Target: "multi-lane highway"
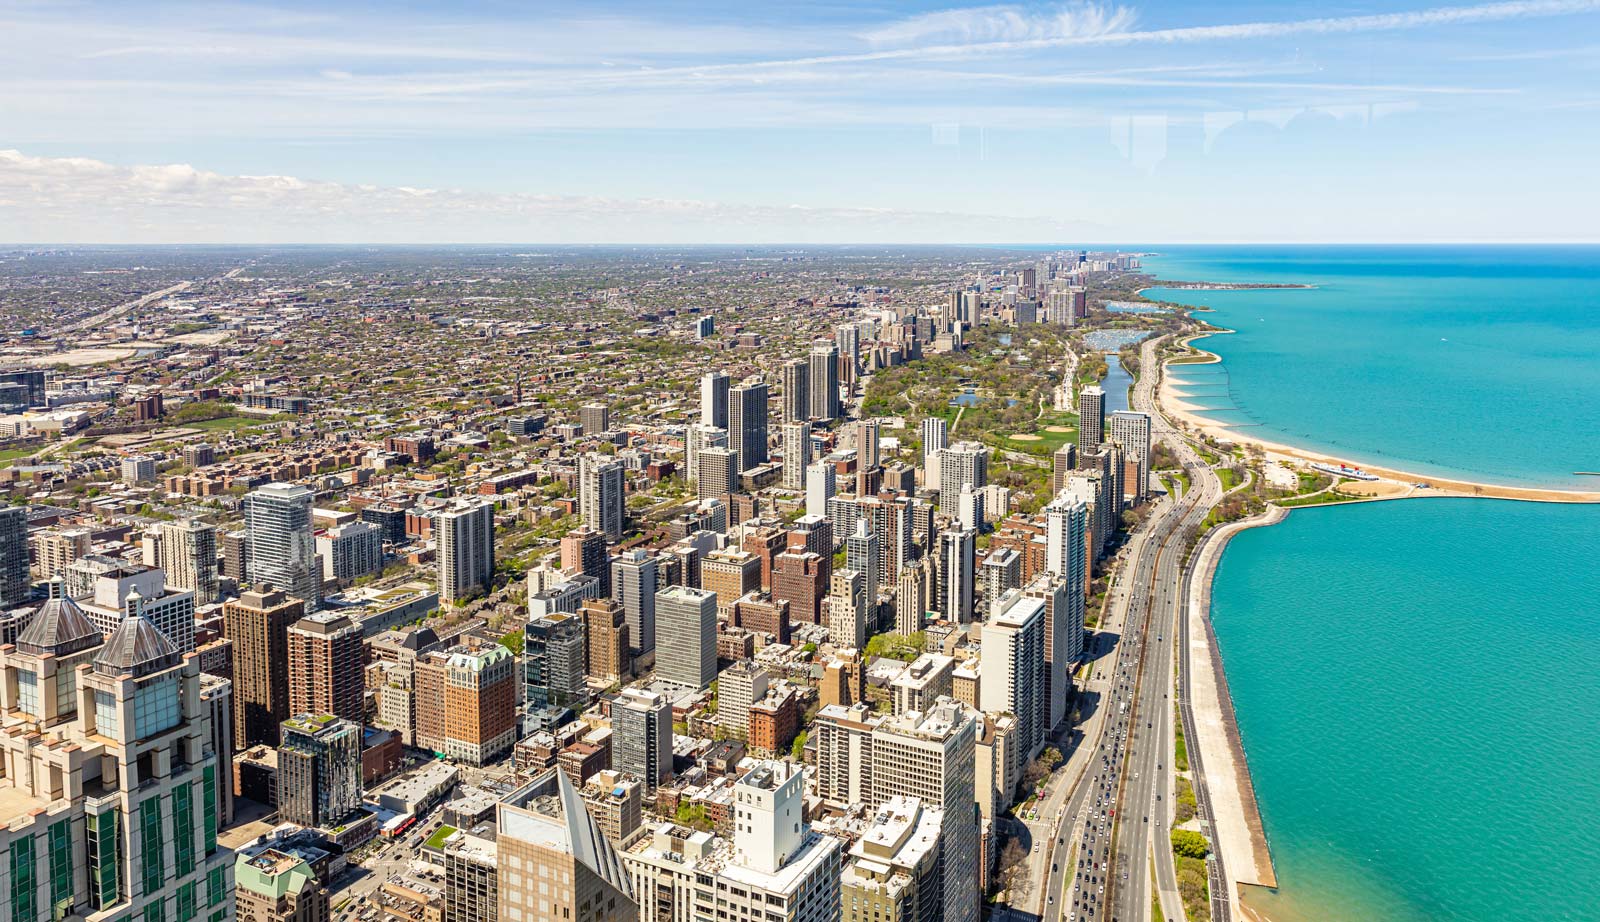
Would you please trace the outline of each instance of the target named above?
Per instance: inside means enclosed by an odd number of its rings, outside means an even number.
[[[1222,497],[1221,479],[1202,460],[1188,440],[1173,429],[1156,406],[1155,389],[1159,375],[1154,343],[1146,343],[1141,351],[1143,373],[1134,391],[1134,407],[1152,417],[1152,439],[1171,448],[1190,479],[1190,489],[1176,511],[1165,544],[1154,556],[1142,655],[1134,679],[1131,730],[1115,835],[1112,917],[1124,922],[1145,919],[1151,903],[1149,868],[1153,859],[1163,914],[1182,918],[1174,862],[1169,843],[1174,788],[1173,683],[1175,650],[1181,650],[1179,639],[1185,597],[1187,550],[1208,512]]]
[[[1038,914],[1046,920],[1143,920],[1149,916],[1149,856],[1156,855],[1158,884],[1165,913],[1182,917],[1168,840],[1172,796],[1173,708],[1172,666],[1181,609],[1185,551],[1193,535],[1221,494],[1220,481],[1157,411],[1155,404],[1155,343],[1146,343],[1142,351],[1143,374],[1134,390],[1133,407],[1152,416],[1152,440],[1169,444],[1187,470],[1192,487],[1187,493],[1158,500],[1143,526],[1130,535],[1113,586],[1111,604],[1096,641],[1108,646],[1092,650],[1098,665],[1083,697],[1094,710],[1068,768],[1081,759],[1085,766],[1066,775],[1077,781],[1044,801],[1055,826],[1042,851],[1051,865]]]

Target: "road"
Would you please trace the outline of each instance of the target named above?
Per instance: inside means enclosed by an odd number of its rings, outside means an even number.
[[[1013,900],[1013,905],[1031,905],[1041,920],[1142,920],[1149,917],[1149,857],[1155,856],[1163,916],[1183,918],[1170,849],[1167,845],[1173,794],[1173,663],[1184,579],[1184,553],[1191,537],[1221,494],[1220,481],[1156,410],[1153,374],[1140,377],[1133,394],[1134,408],[1152,415],[1152,440],[1167,443],[1188,469],[1193,489],[1181,495],[1158,498],[1150,515],[1126,542],[1113,580],[1107,618],[1092,638],[1093,672],[1080,697],[1089,716],[1077,722],[1068,764],[1040,802],[1041,822],[1027,824],[1037,843],[1041,834],[1047,838],[1030,856],[1041,866],[1048,862],[1044,888],[1029,900]],[[1143,346],[1142,368],[1157,368],[1154,342]]]
[[[1139,378],[1133,397],[1134,407],[1152,417],[1152,441],[1169,446],[1190,478],[1191,487],[1180,502],[1164,545],[1154,556],[1144,648],[1131,688],[1133,717],[1124,780],[1117,799],[1120,822],[1115,824],[1111,914],[1117,920],[1144,920],[1151,906],[1149,867],[1154,863],[1159,902],[1164,916],[1181,919],[1183,915],[1169,839],[1175,789],[1173,707],[1175,653],[1180,650],[1187,579],[1187,550],[1208,512],[1222,497],[1221,481],[1190,444],[1160,413],[1155,398],[1156,343],[1148,342],[1141,349],[1141,366],[1148,371]],[[1228,918],[1226,907],[1212,917],[1222,922]]]

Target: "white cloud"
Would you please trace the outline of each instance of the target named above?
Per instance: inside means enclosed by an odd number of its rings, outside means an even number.
[[[589,196],[484,193],[453,190],[342,184],[283,176],[229,176],[182,164],[119,166],[92,159],[34,157],[15,150],[0,150],[0,238],[12,243],[187,243],[331,243],[565,243],[820,242],[969,243],[1056,240],[1106,233],[1102,226],[1041,218],[861,207],[850,208],[729,204],[691,200],[610,198]]]
[[[864,32],[862,37],[874,45],[906,45],[931,41],[959,41],[978,42],[1064,39],[1126,31],[1135,21],[1135,13],[1124,7],[1110,8],[1091,3],[1074,3],[1043,9],[1032,9],[1011,5],[1000,5],[947,10],[918,15]]]

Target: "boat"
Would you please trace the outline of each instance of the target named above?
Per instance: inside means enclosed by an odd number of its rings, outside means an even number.
[[[1361,470],[1343,465],[1337,465],[1317,462],[1311,464],[1312,469],[1323,473],[1365,481],[1376,481],[1380,479],[1378,476]]]

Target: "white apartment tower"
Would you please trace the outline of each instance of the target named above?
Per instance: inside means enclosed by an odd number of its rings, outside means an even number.
[[[579,461],[579,510],[586,526],[605,535],[608,542],[619,542],[624,536],[626,516],[625,475],[623,465],[615,459],[594,455],[586,455]]]
[[[258,588],[270,586],[302,601],[308,613],[320,607],[321,599],[322,568],[317,561],[311,521],[313,491],[300,484],[270,483],[246,495],[244,503],[248,548],[247,579]]]
[[[440,603],[451,604],[464,599],[478,591],[487,591],[492,585],[494,570],[494,534],[493,505],[485,501],[461,499],[434,515],[433,530],[437,545],[438,579]]]

